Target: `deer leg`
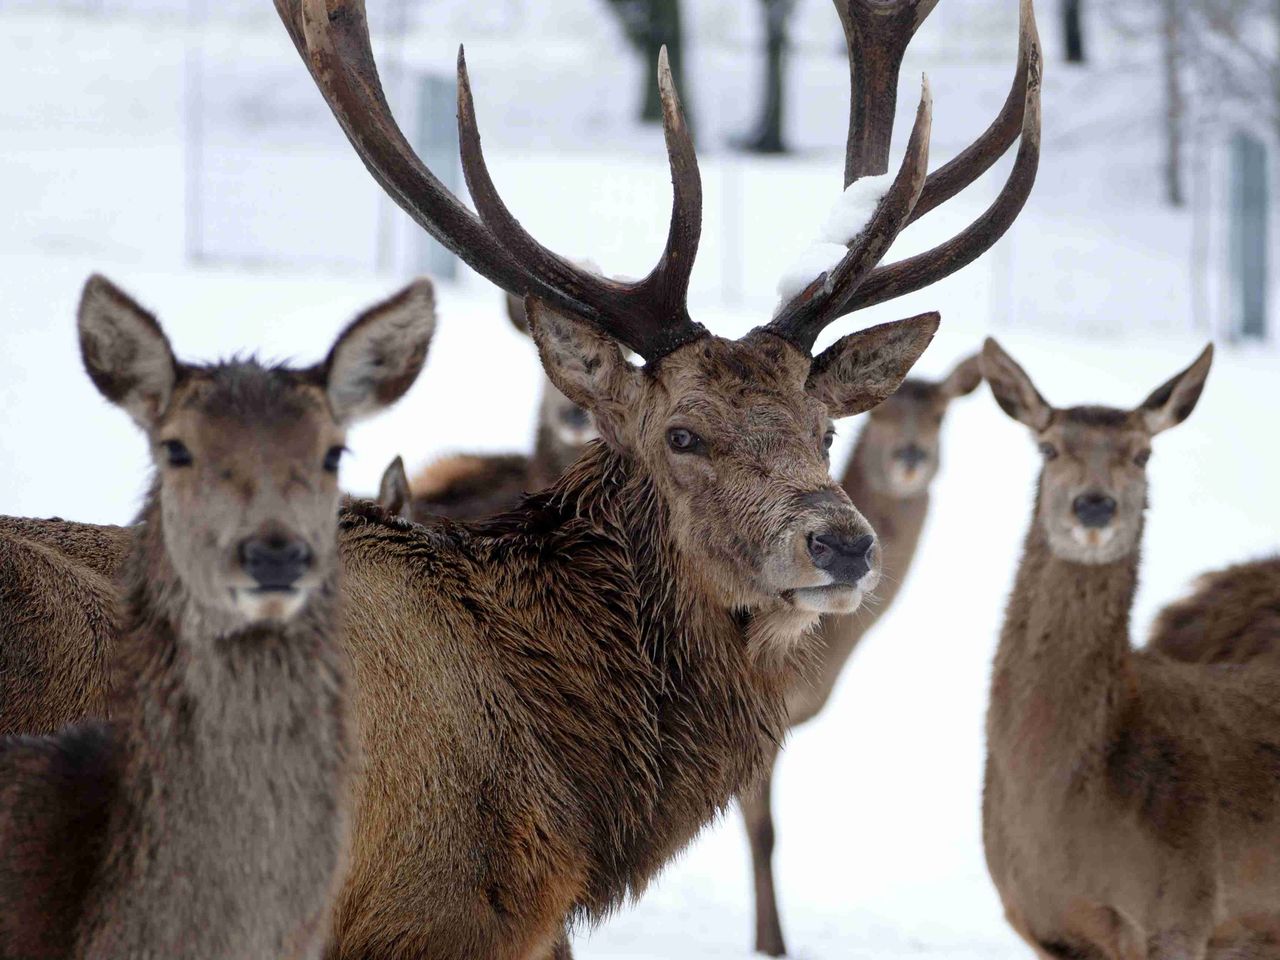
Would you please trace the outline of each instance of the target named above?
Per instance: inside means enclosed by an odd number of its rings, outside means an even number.
[[[755,899],[756,932],[755,937],[755,952],[776,957],[786,956],[776,896],[772,862],[775,834],[771,802],[772,776],[777,753],[768,760],[766,772],[757,784],[740,794],[739,805],[744,818],[751,850]]]

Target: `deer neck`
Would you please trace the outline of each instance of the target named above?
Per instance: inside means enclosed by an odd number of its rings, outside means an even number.
[[[1038,500],[1004,621],[994,667],[987,735],[992,753],[1020,765],[1035,765],[1043,774],[1052,771],[1072,777],[1086,773],[1088,766],[1106,755],[1099,747],[1106,742],[1123,716],[1130,690],[1130,614],[1138,577],[1139,551],[1108,564],[1082,564],[1061,560],[1051,551],[1040,520]]]
[[[552,427],[545,423],[541,423],[538,428],[534,450],[529,462],[528,481],[528,490],[533,491],[540,490],[554,483],[582,454],[581,448],[563,443],[556,435]]]
[[[111,718],[121,752],[123,801],[112,844],[125,852],[100,906],[102,916],[127,915],[136,926],[119,931],[121,949],[140,942],[172,944],[177,955],[205,936],[240,945],[246,956],[277,953],[279,925],[298,922],[302,910],[319,917],[346,843],[346,791],[354,743],[347,721],[345,662],[335,642],[337,579],[321,587],[289,624],[227,629],[222,617],[201,609],[183,587],[164,550],[163,521],[152,497],[124,574],[124,624],[112,665]],[[203,888],[210,891],[208,930],[169,930],[165,917],[194,917],[202,908],[176,902],[188,896],[191,871],[200,873]],[[150,905],[146,921],[121,905],[139,896]]]
[[[581,699],[597,712],[584,729],[587,745],[567,738],[583,736],[554,722],[541,735],[568,759],[596,752],[618,766],[595,769],[574,788],[574,802],[590,811],[598,880],[584,904],[593,913],[617,905],[620,890],[642,888],[648,877],[680,849],[759,771],[784,731],[783,692],[791,665],[755,655],[751,648],[751,617],[727,609],[698,588],[699,579],[676,547],[663,501],[645,473],[601,442],[580,459],[545,496],[557,509],[559,530],[589,526],[597,539],[588,552],[572,557],[574,566],[598,566],[615,572],[592,587],[617,617],[609,623],[597,612],[585,614],[583,623],[566,625],[565,633],[577,647],[588,637],[596,647],[603,629],[609,634],[599,667],[612,675],[591,682],[595,690]],[[601,749],[610,730],[623,738],[615,748]],[[576,760],[566,771],[570,781],[583,775]],[[555,712],[534,710],[534,723]]]

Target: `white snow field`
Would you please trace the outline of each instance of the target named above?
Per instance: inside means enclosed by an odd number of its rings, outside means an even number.
[[[138,506],[147,471],[142,440],[124,416],[99,400],[79,364],[72,317],[80,286],[92,270],[107,273],[157,312],[183,358],[208,359],[242,350],[312,361],[356,310],[407,280],[372,271],[377,192],[318,101],[280,28],[268,16],[206,38],[210,73],[241,93],[258,91],[269,119],[312,118],[294,127],[258,123],[243,97],[232,110],[208,86],[214,147],[202,240],[226,259],[191,267],[185,254],[183,98],[187,33],[181,21],[51,14],[0,7],[0,302],[0,512],[125,523]],[[983,717],[994,642],[1028,514],[1038,457],[1023,430],[999,412],[985,389],[953,407],[931,519],[905,590],[857,654],[827,712],[793,737],[777,774],[778,872],[785,926],[795,956],[810,958],[1029,958],[1005,925],[984,865],[978,829]],[[1074,72],[1056,62],[1052,22],[1042,22],[1047,48],[1044,160],[1030,206],[1009,238],[975,265],[931,289],[834,325],[822,343],[864,324],[937,308],[945,320],[919,371],[938,376],[991,332],[1024,364],[1051,402],[1132,404],[1193,359],[1207,337],[1192,324],[1192,217],[1158,204],[1158,79],[1151,50],[1124,51],[1100,32],[1101,64]],[[486,37],[471,58],[480,118],[497,184],[533,233],[570,256],[591,255],[607,273],[641,274],[660,250],[669,200],[659,135],[628,129],[629,102],[609,100],[635,80],[625,52],[604,28],[536,52],[503,35]],[[736,47],[708,49],[694,98],[702,125],[708,219],[694,291],[694,315],[720,333],[737,334],[769,318],[781,269],[803,250],[839,196],[847,90],[829,1],[805,0],[806,43],[828,7],[831,49],[805,48],[791,96],[801,155],[772,161],[729,156],[720,146],[747,99],[755,94],[753,66]],[[1275,442],[1280,366],[1274,351],[1222,345],[1200,407],[1186,424],[1157,439],[1135,635],[1140,640],[1153,612],[1203,570],[1277,549],[1280,450]],[[439,288],[440,328],[422,379],[395,411],[355,430],[343,480],[351,490],[372,490],[387,460],[401,452],[411,468],[446,450],[516,450],[528,444],[539,376],[532,346],[508,328],[496,290],[467,274]],[[750,886],[739,819],[730,812],[638,900],[574,943],[586,960],[749,956]],[[919,70],[928,67],[935,98],[935,167],[985,127],[1003,99],[1012,65],[1014,0],[943,0],[974,9],[982,60],[960,61],[953,20],[927,24],[903,74],[899,152],[912,112]],[[892,256],[943,240],[978,214],[996,191],[1004,164],[965,196],[914,225]],[[413,55],[445,61],[459,36],[422,38]],[[833,462],[842,464],[859,424],[843,422]]]

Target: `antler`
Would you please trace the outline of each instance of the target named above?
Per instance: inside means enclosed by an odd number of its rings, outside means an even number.
[[[701,229],[701,182],[691,138],[685,122],[664,50],[659,65],[665,132],[674,190],[672,221],[666,249],[651,274],[631,284],[605,279],[575,265],[538,244],[515,219],[497,193],[484,162],[464,58],[460,52],[458,70],[459,124],[465,176],[481,217],[472,213],[422,163],[397,125],[386,101],[372,53],[363,0],[275,0],[276,8],[327,103],[370,172],[389,195],[432,236],[491,281],[515,295],[535,295],[553,307],[587,320],[650,362],[707,332],[688,316],[686,296]]]
[[[1020,30],[1018,64],[1010,94],[996,119],[978,139],[954,159],[917,184],[913,174],[923,159],[918,155],[921,121],[919,114],[901,170],[864,229],[849,242],[849,251],[842,261],[782,306],[766,329],[809,351],[821,330],[836,319],[858,309],[916,291],[962,268],[990,248],[1012,225],[1030,193],[1038,167],[1040,136],[1040,93],[1042,64],[1032,0],[1020,0]],[[852,123],[864,122],[864,128],[851,129],[846,154],[846,185],[850,185],[868,171],[881,172],[885,166],[894,108],[896,77],[906,45],[938,0],[899,0],[888,4],[871,0],[836,0],[849,40],[850,56],[867,58],[867,66],[850,65],[854,82]],[[905,227],[963,190],[993,165],[1019,135],[1022,139],[1013,168],[997,199],[979,219],[949,241],[919,255],[885,266],[874,266]],[[875,36],[884,47],[880,53],[866,49]]]

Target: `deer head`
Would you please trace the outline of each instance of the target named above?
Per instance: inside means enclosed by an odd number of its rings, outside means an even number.
[[[1212,362],[1213,348],[1210,344],[1190,366],[1151,393],[1138,407],[1128,410],[1100,406],[1052,407],[1042,397],[1027,374],[994,340],[987,339],[982,355],[983,372],[1001,409],[1031,429],[1044,459],[1038,487],[1037,518],[1052,552],[1061,559],[1082,564],[1112,563],[1131,554],[1139,545],[1147,496],[1147,468],[1153,436],[1186,420],[1198,402]]]
[[[829,476],[827,456],[832,420],[868,410],[891,395],[933,336],[939,316],[929,314],[853,333],[814,357],[812,348],[822,330],[843,314],[924,287],[978,257],[1010,226],[1028,195],[1038,161],[1040,60],[1030,0],[1023,0],[1020,57],[1012,91],[997,121],[969,149],[931,176],[926,175],[931,104],[926,83],[902,166],[866,224],[842,237],[844,253],[783,305],[771,320],[737,341],[714,336],[689,316],[686,297],[700,236],[702,195],[697,159],[664,52],[658,70],[674,204],[666,246],[650,274],[630,283],[603,277],[549,251],[528,234],[502,200],[485,164],[464,54],[458,60],[459,130],[464,174],[478,214],[473,214],[424,167],[395,123],[379,83],[362,0],[275,0],[278,11],[326,100],[375,179],[429,232],[492,282],[525,299],[532,331],[548,378],[571,400],[591,412],[606,443],[650,477],[686,566],[712,597],[735,608],[790,608],[809,615],[853,610],[877,576],[878,554],[870,527]],[[889,39],[903,47],[936,0],[837,0],[845,26],[856,99],[874,108],[858,112],[878,135],[850,129],[844,185],[886,166],[899,59],[874,55]],[[894,238],[910,221],[966,187],[1022,134],[1011,177],[993,206],[969,228],[935,250],[886,266],[877,266]],[[625,349],[641,357],[643,367],[627,362]]]
[[[85,286],[77,318],[82,356],[88,374],[104,397],[129,413],[148,438],[156,472],[158,507],[168,561],[192,604],[235,624],[291,618],[336,567],[334,516],[338,507],[338,472],[348,425],[395,402],[412,385],[423,364],[434,326],[433,288],[423,280],[361,315],[337,338],[325,362],[309,368],[267,367],[253,360],[204,365],[179,363],[156,319],[106,279],[95,275]]]
[[[892,497],[905,499],[919,496],[928,490],[940,466],[940,431],[952,400],[973,392],[982,381],[978,355],[974,355],[959,363],[946,378],[936,382],[917,378],[907,378],[894,394],[870,412],[859,441],[861,461],[867,480],[875,490]]]
[[[539,414],[539,435],[551,448],[540,452],[552,463],[565,468],[580,455],[585,444],[599,436],[589,411],[565,397],[549,379],[545,379],[540,397]],[[509,293],[505,295],[509,320],[517,331],[526,336],[531,336],[524,299]]]

